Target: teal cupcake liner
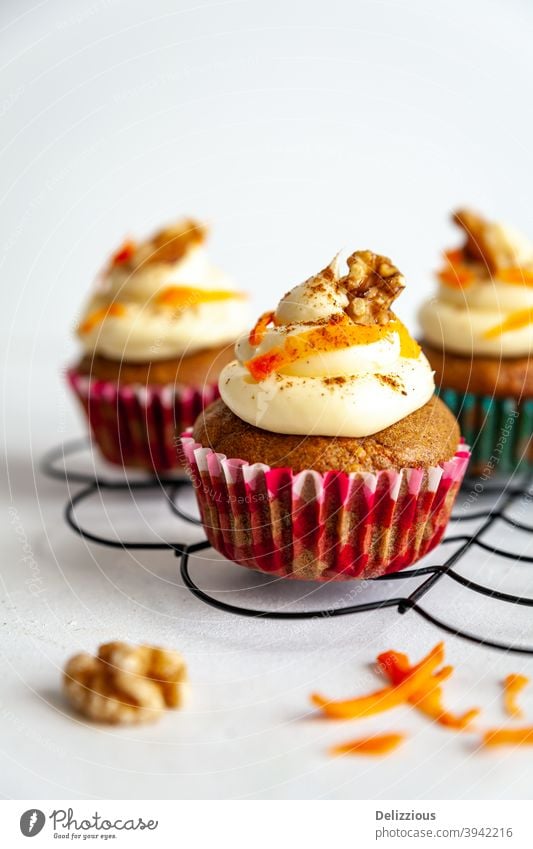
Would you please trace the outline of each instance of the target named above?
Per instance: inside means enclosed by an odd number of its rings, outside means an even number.
[[[510,474],[515,472],[533,470],[533,399],[518,401],[512,398],[499,398],[460,392],[447,388],[440,388],[437,393],[455,415],[459,423],[462,436],[471,448],[472,454],[468,472],[475,475]]]

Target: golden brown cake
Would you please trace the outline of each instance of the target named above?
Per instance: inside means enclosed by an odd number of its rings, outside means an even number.
[[[205,349],[179,358],[160,360],[144,363],[135,363],[113,360],[97,355],[84,355],[77,365],[78,372],[84,375],[89,375],[96,379],[112,381],[121,384],[157,385],[162,386],[175,384],[192,387],[201,387],[207,383],[216,384],[222,368],[234,359],[234,343]]]
[[[361,437],[341,437],[307,436],[272,433],[253,426],[237,417],[220,399],[212,404],[197,419],[192,434],[195,441],[229,457],[239,457],[250,463],[265,463],[272,467],[289,467],[295,472],[310,469],[323,473],[334,469],[349,472],[369,472],[415,466],[427,468],[451,459],[455,454],[460,436],[457,420],[441,400],[434,396],[424,406],[387,428],[372,435]]]

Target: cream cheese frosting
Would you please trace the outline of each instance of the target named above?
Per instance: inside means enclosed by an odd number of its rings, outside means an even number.
[[[464,248],[445,254],[445,265],[439,274],[439,284],[436,297],[422,305],[419,316],[424,338],[429,344],[461,355],[501,357],[528,356],[533,352],[533,244],[522,235],[498,223],[488,222],[469,212],[456,213],[455,219],[468,235]]]
[[[179,357],[203,349],[233,342],[248,327],[249,310],[246,298],[236,290],[230,278],[211,264],[204,245],[205,230],[194,222],[183,221],[139,245],[126,244],[104,271],[83,312],[77,333],[86,353],[96,353],[112,359],[133,362],[142,362]]]
[[[434,391],[433,373],[425,357],[403,326],[388,308],[392,299],[403,286],[403,279],[389,261],[365,251],[348,257],[349,272],[343,277],[338,257],[322,272],[294,288],[282,298],[275,312],[266,317],[261,330],[239,340],[236,346],[236,360],[224,368],[219,378],[219,389],[223,400],[236,415],[248,423],[276,433],[352,437],[371,435],[395,423],[427,403]],[[387,293],[387,282],[396,281]],[[368,262],[364,275],[358,274]]]

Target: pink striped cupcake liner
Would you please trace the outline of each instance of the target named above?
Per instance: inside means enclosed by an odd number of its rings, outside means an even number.
[[[181,437],[185,460],[194,485],[205,532],[213,548],[232,561],[255,570],[292,579],[323,581],[373,578],[406,568],[432,550],[442,538],[470,456],[469,448],[462,442],[451,460],[427,469],[408,468],[371,473],[317,472],[310,469],[294,474],[290,468],[272,468],[268,465],[231,459],[195,442],[189,429]]]
[[[176,435],[192,424],[203,409],[218,397],[218,388],[216,384],[209,384],[200,388],[194,388],[177,385],[122,385],[111,381],[95,379],[70,368],[67,372],[67,378],[85,413],[95,442],[103,456],[110,462],[125,467],[143,468],[155,473],[183,469],[183,457],[179,440]]]

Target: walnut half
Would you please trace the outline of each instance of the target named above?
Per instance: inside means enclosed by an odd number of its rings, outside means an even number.
[[[135,267],[161,263],[172,263],[177,262],[184,258],[191,248],[203,244],[207,236],[207,230],[205,226],[192,219],[183,219],[158,231],[149,239],[140,244],[137,248],[133,262]]]
[[[482,263],[492,274],[499,269],[517,264],[515,246],[510,242],[501,225],[487,220],[473,211],[466,209],[456,210],[451,219],[464,230],[466,240],[463,251],[466,258],[472,262]]]
[[[403,289],[405,285],[404,277],[388,258],[367,250],[354,252],[347,260],[349,271],[339,282],[346,292],[350,302],[344,311],[357,323],[368,325],[375,324],[387,324],[391,319],[391,304]]]
[[[187,670],[182,656],[176,651],[143,645],[136,646],[121,642],[111,642],[100,646],[96,657],[86,653],[75,654],[66,664],[63,681],[66,696],[75,709],[94,721],[117,724],[130,724],[152,721],[160,717],[165,708],[176,708],[182,706],[187,679]]]

